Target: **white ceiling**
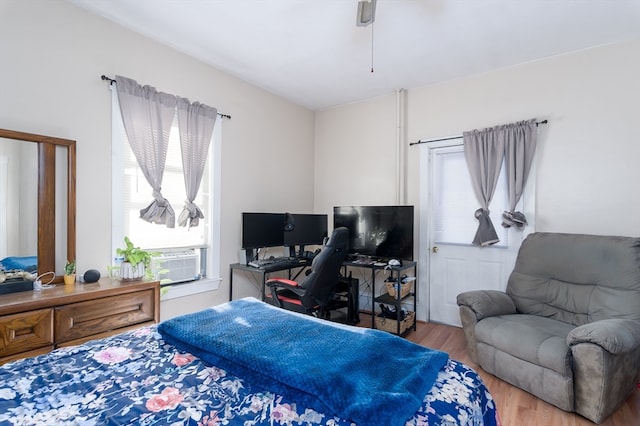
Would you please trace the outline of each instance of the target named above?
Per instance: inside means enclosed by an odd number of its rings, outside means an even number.
[[[378,0],[374,26],[356,27],[357,0],[67,0],[133,30],[201,60],[219,69],[311,109],[315,110],[392,93],[396,90],[420,87],[595,46],[640,37],[640,0]]]

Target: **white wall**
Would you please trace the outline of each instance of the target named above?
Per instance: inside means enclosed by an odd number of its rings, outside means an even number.
[[[539,144],[537,154],[537,230],[542,231],[630,235],[640,236],[640,199],[636,185],[640,178],[640,127],[637,123],[640,112],[640,39],[573,53],[469,78],[408,91],[408,141],[458,135],[467,130],[486,127],[535,117],[549,120],[549,125],[539,127]],[[393,202],[395,198],[395,177],[392,160],[395,155],[395,96],[390,96],[342,106],[316,113],[316,207],[327,212],[333,205]],[[408,203],[418,205],[419,187],[417,146],[407,150]]]
[[[472,77],[408,91],[407,110],[407,142],[457,135],[464,131],[533,118],[550,120],[548,125],[539,127],[537,158],[536,228],[541,231],[640,236],[640,200],[637,184],[640,180],[640,127],[637,122],[640,116],[640,39],[623,43],[595,48]],[[318,210],[330,212],[333,205],[356,204],[392,204],[396,198],[394,159],[396,151],[395,126],[395,95],[342,106],[316,113],[316,180],[315,205]],[[402,172],[407,182],[407,202],[414,205],[419,216],[419,148],[415,146],[407,148],[407,169]],[[416,230],[415,258],[420,259],[428,253],[416,244],[420,230]],[[426,271],[420,271],[421,288],[426,289]]]
[[[388,205],[396,203],[396,135],[395,98],[394,94],[364,102],[349,104],[316,113],[315,150],[315,207],[318,212],[331,214],[334,206],[365,205]]]
[[[242,211],[313,211],[313,151],[314,113],[232,77],[202,63],[65,2],[38,0],[0,0],[0,127],[77,140],[77,262],[79,272],[95,267],[104,273],[113,256],[110,239],[111,215],[111,172],[110,155],[111,139],[110,92],[107,84],[100,79],[101,74],[126,76],[164,91],[214,106],[233,118],[223,122],[222,173],[222,244],[221,271],[223,282],[218,291],[202,295],[163,302],[162,310],[173,315],[228,300],[228,265],[236,261],[241,236],[240,221]],[[241,291],[246,284],[241,277],[233,282]],[[255,295],[251,287],[244,292]]]

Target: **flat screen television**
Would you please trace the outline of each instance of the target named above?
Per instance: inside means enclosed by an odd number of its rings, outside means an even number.
[[[349,245],[348,254],[365,256],[385,260],[393,259],[404,260],[413,260],[414,224],[414,206],[344,206],[333,208],[334,229],[338,227],[347,227],[349,231]]]
[[[246,250],[270,247],[284,246],[284,213],[258,213],[242,212],[242,248]]]
[[[328,233],[328,215],[324,214],[289,214],[292,229],[288,231],[285,228],[284,235],[284,245],[290,247],[299,246],[299,251],[303,253],[305,245],[322,245]]]

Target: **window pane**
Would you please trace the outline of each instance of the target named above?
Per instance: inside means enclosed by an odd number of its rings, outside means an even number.
[[[440,243],[467,244],[471,243],[478,227],[478,222],[473,213],[481,207],[472,188],[464,153],[461,146],[457,152],[436,152],[434,162],[435,182],[437,186],[433,197],[434,203],[434,241]],[[507,246],[508,231],[501,226],[503,211],[508,210],[508,197],[506,185],[504,167],[502,167],[493,199],[490,205],[490,216],[500,241],[494,246]]]

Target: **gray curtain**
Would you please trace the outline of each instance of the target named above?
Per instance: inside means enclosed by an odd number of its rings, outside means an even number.
[[[202,211],[194,202],[200,186],[206,163],[209,147],[217,116],[217,109],[197,102],[190,103],[188,99],[178,97],[177,104],[178,121],[182,156],[183,169],[187,198],[185,206],[178,219],[179,226],[198,226],[200,219],[204,218]]]
[[[150,86],[141,86],[134,80],[120,76],[116,76],[116,84],[120,108],[127,137],[130,145],[138,163],[146,179],[153,189],[153,195],[154,199],[149,206],[140,211],[140,217],[149,222],[165,225],[170,228],[175,227],[175,213],[169,202],[161,195],[161,188],[165,165],[170,131],[175,111],[176,100],[175,96],[160,92]]]
[[[535,149],[537,134],[535,119],[503,125],[481,130],[468,131],[463,133],[464,152],[474,191],[481,205],[480,209],[476,210],[475,215],[479,222],[478,229],[472,243],[481,246],[486,246],[500,242],[490,217],[489,206],[494,193],[503,159],[506,158],[507,181],[510,205],[510,212],[503,212],[503,221],[502,225],[506,227],[515,226],[521,229],[527,224],[525,216],[520,212],[515,212],[515,207],[520,198],[528,176]]]
[[[474,192],[482,207],[475,211],[475,216],[480,223],[473,241],[473,245],[486,246],[500,242],[490,218],[489,206],[493,196],[503,160],[505,142],[502,126],[493,128],[463,132],[464,153],[469,171]]]
[[[521,212],[514,211],[516,206],[521,197],[523,189],[526,184],[535,152],[537,139],[537,130],[536,119],[532,119],[527,121],[523,121],[506,126],[505,151],[505,161],[509,199],[510,210],[503,213],[502,227],[509,227],[514,226],[519,229],[523,229],[527,224],[525,215]]]

